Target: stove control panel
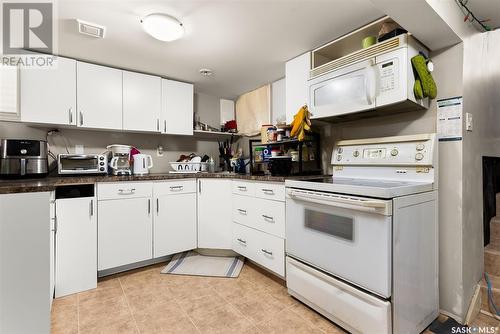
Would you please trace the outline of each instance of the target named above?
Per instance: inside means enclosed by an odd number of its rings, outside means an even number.
[[[427,134],[423,135],[418,135],[378,138],[362,140],[347,140],[337,142],[332,155],[332,165],[398,165],[433,166],[435,157],[434,157],[436,141],[434,134]]]

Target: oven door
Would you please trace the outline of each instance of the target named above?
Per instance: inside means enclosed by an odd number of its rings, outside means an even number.
[[[390,298],[391,292],[392,201],[294,189],[287,187],[286,210],[286,246],[287,254],[384,298]]]

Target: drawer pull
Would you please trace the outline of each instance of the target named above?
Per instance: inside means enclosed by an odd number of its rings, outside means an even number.
[[[127,190],[121,189],[118,190],[120,195],[129,195],[134,194],[136,190],[137,189],[133,188]]]
[[[241,191],[247,191],[247,187],[245,186],[238,186],[237,188]]]
[[[240,239],[242,238],[237,238],[237,242],[238,241],[241,243],[246,244],[247,243],[246,240]]]
[[[261,249],[262,252],[268,255],[271,255],[272,257],[273,253],[272,252],[265,249]]]
[[[274,218],[271,216],[266,215],[262,215],[262,216],[266,221],[274,223]]]
[[[237,209],[239,213],[246,215],[247,214],[247,210],[241,209]]]
[[[171,186],[170,189],[170,191],[181,191],[183,190],[183,186]]]
[[[274,195],[274,191],[271,189],[261,189],[264,194],[270,195]]]

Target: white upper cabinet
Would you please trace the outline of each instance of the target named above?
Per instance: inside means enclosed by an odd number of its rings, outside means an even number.
[[[77,89],[78,105],[77,124],[81,127],[103,129],[122,129],[122,71],[117,69],[81,62],[77,62]]]
[[[309,74],[311,67],[311,53],[308,52],[286,62],[286,75],[285,84],[286,106],[286,121],[288,125],[293,119],[293,117],[304,104],[308,104],[308,84]]]
[[[123,130],[141,131],[160,132],[161,94],[162,94],[161,87],[161,78],[156,76],[148,75],[126,71],[123,71]]]
[[[19,71],[18,67],[5,65],[0,64],[0,120],[19,120],[19,112],[18,93]]]
[[[184,135],[193,135],[194,97],[194,88],[192,84],[174,81],[172,80],[162,79],[162,94],[161,129],[162,133]]]
[[[21,73],[20,85],[21,89],[20,95],[21,101],[20,105],[21,115],[21,120],[25,122],[64,125],[76,125],[76,61],[72,59],[57,57],[56,67],[44,69],[22,68]]]

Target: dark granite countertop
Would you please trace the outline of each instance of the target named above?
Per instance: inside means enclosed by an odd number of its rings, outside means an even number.
[[[219,173],[173,174],[172,173],[152,174],[144,176],[77,176],[51,176],[43,178],[29,179],[4,179],[0,180],[0,194],[31,192],[38,192],[51,191],[59,186],[81,184],[91,184],[99,182],[112,182],[135,181],[154,181],[174,179],[203,178],[224,178],[270,182],[283,182],[287,179],[308,179],[322,177],[318,175],[310,176],[292,176],[288,177],[278,176],[269,176],[243,175],[231,173],[225,173],[221,172]]]

